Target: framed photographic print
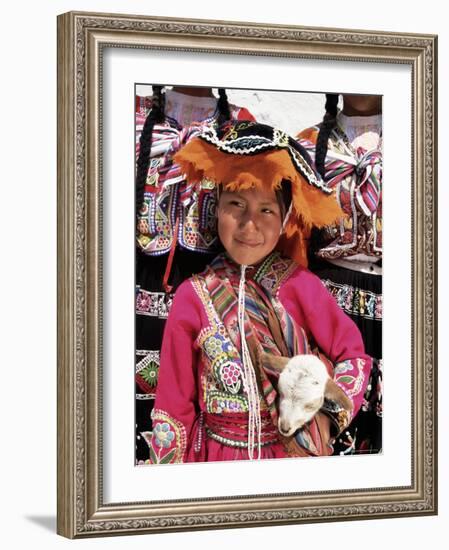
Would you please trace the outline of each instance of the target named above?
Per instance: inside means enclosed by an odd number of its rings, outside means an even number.
[[[122,534],[423,515],[437,513],[436,368],[436,63],[437,37],[429,35],[389,33],[72,12],[58,17],[58,533],[71,538]],[[309,453],[271,460],[183,460],[188,431],[168,414],[152,413],[161,386],[160,349],[166,320],[173,308],[179,282],[202,270],[216,253],[206,229],[214,226],[215,202],[208,205],[207,192],[194,204],[195,191],[167,152],[177,153],[196,139],[219,143],[225,134],[215,134],[219,122],[233,120],[227,131],[250,140],[272,126],[280,129],[269,145],[311,162],[315,174],[319,163],[309,129],[322,122],[325,111],[348,113],[351,98],[375,98],[377,130],[369,129],[374,154],[361,153],[360,164],[346,159],[367,143],[341,140],[346,151],[334,151],[334,169],[358,171],[366,185],[353,193],[374,223],[369,233],[375,260],[367,263],[382,283],[378,293],[363,292],[349,300],[343,283],[323,280],[341,309],[356,307],[358,317],[383,316],[376,342],[382,341],[377,377],[359,385],[357,408],[372,413],[382,434],[377,443],[346,425],[333,442],[333,452]],[[231,405],[244,414],[249,393],[230,364],[225,364],[204,391],[205,420],[199,433],[223,443],[223,419]],[[180,366],[191,351],[175,327],[171,348],[178,353],[172,364]],[[358,226],[353,219],[340,225],[339,234],[347,247]],[[339,363],[339,385],[349,384],[348,363]],[[144,133],[151,136],[148,154],[142,151]],[[359,247],[353,251],[359,263],[368,259]],[[188,393],[185,381],[169,395]],[[379,162],[387,185],[380,187]],[[170,191],[164,198],[154,190],[164,188]],[[238,442],[249,452],[251,440]],[[150,344],[138,338],[154,336]],[[139,169],[143,176],[139,195]]]

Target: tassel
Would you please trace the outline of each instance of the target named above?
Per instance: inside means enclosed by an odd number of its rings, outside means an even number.
[[[173,239],[168,258],[165,271],[163,278],[163,285],[164,291],[168,294],[172,292],[173,286],[168,284],[168,280],[170,276],[174,257],[176,247],[178,239],[179,221],[179,214],[176,219],[173,236]]]

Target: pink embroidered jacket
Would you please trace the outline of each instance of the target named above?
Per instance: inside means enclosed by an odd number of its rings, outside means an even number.
[[[205,272],[184,282],[177,290],[165,329],[161,353],[161,362],[153,418],[153,433],[150,448],[151,463],[214,461],[248,459],[246,440],[248,401],[241,379],[241,358],[232,333],[239,331],[232,317],[228,318],[234,304],[226,302],[227,309],[223,317],[217,313],[213,284],[227,279],[234,287],[238,285],[239,273],[238,267],[221,254]],[[371,359],[365,353],[361,335],[352,320],[340,309],[335,300],[316,275],[273,252],[247,285],[256,285],[268,297],[278,318],[287,343],[297,340],[292,354],[308,352],[308,344],[297,344],[305,338],[314,342],[325,356],[333,363],[335,380],[353,402],[353,416],[357,413],[361,405],[371,367]],[[260,395],[262,424],[262,458],[277,458],[290,456],[272,421],[264,395]],[[309,455],[330,454],[329,450],[318,449],[316,442],[316,427],[313,421],[295,437],[298,443],[304,447]],[[339,432],[351,421],[347,413],[342,424],[338,424]],[[338,412],[328,403],[328,414],[338,416]]]

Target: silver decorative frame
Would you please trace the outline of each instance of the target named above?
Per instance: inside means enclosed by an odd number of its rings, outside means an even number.
[[[240,23],[71,12],[58,16],[58,528],[58,533],[71,538],[105,535],[288,524],[293,523],[437,514],[437,392],[437,307],[436,294],[437,272],[437,195],[436,186],[437,36]],[[412,485],[403,487],[264,496],[230,497],[170,502],[106,504],[102,501],[101,418],[102,327],[101,322],[102,258],[100,237],[102,217],[101,192],[100,94],[102,50],[104,46],[145,48],[294,57],[302,58],[408,64],[412,70],[413,139],[412,144],[413,182],[412,324],[413,360],[412,387]]]

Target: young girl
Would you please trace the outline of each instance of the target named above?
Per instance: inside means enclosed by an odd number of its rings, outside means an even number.
[[[381,360],[382,354],[382,131],[381,96],[367,95],[343,95],[343,106],[341,111],[337,108],[339,96],[335,94],[326,94],[325,115],[321,124],[304,130],[299,134],[300,142],[315,159],[316,168],[334,193],[346,216],[336,224],[332,224],[321,231],[312,231],[310,269],[320,277],[345,312],[350,315],[361,331],[367,353],[374,358],[373,368],[367,394],[360,413],[336,444],[336,452],[380,452],[382,444]]]
[[[180,87],[168,89],[153,85],[153,97],[136,97],[136,141],[137,155],[136,200],[137,227],[136,242],[136,462],[141,465],[149,460],[149,439],[151,435],[151,415],[157,383],[163,329],[176,287],[194,272],[200,272],[217,254],[216,221],[213,214],[215,196],[199,204],[197,193],[185,180],[179,166],[173,160],[174,154],[187,142],[209,125],[220,124],[229,119],[253,119],[252,115],[246,110],[229,104],[225,90],[219,89],[217,99],[210,88]]]
[[[153,463],[189,462],[327,455],[332,453],[331,439],[349,424],[351,414],[359,410],[371,364],[365,353],[360,334],[353,322],[344,314],[318,278],[283,255],[284,241],[280,239],[281,233],[292,235],[300,227],[320,226],[336,220],[341,214],[328,190],[310,167],[307,153],[283,132],[261,124],[244,122],[224,124],[218,131],[211,127],[187,144],[175,157],[189,181],[201,188],[203,194],[218,192],[218,234],[224,249],[204,271],[184,282],[177,291],[164,332],[159,379],[154,411],[150,458]],[[317,349],[332,362],[331,374],[353,403],[351,409],[344,409],[335,402],[328,401],[309,423],[291,438],[282,437],[277,428],[277,372],[261,362],[262,352],[278,356],[289,356],[311,353]]]

